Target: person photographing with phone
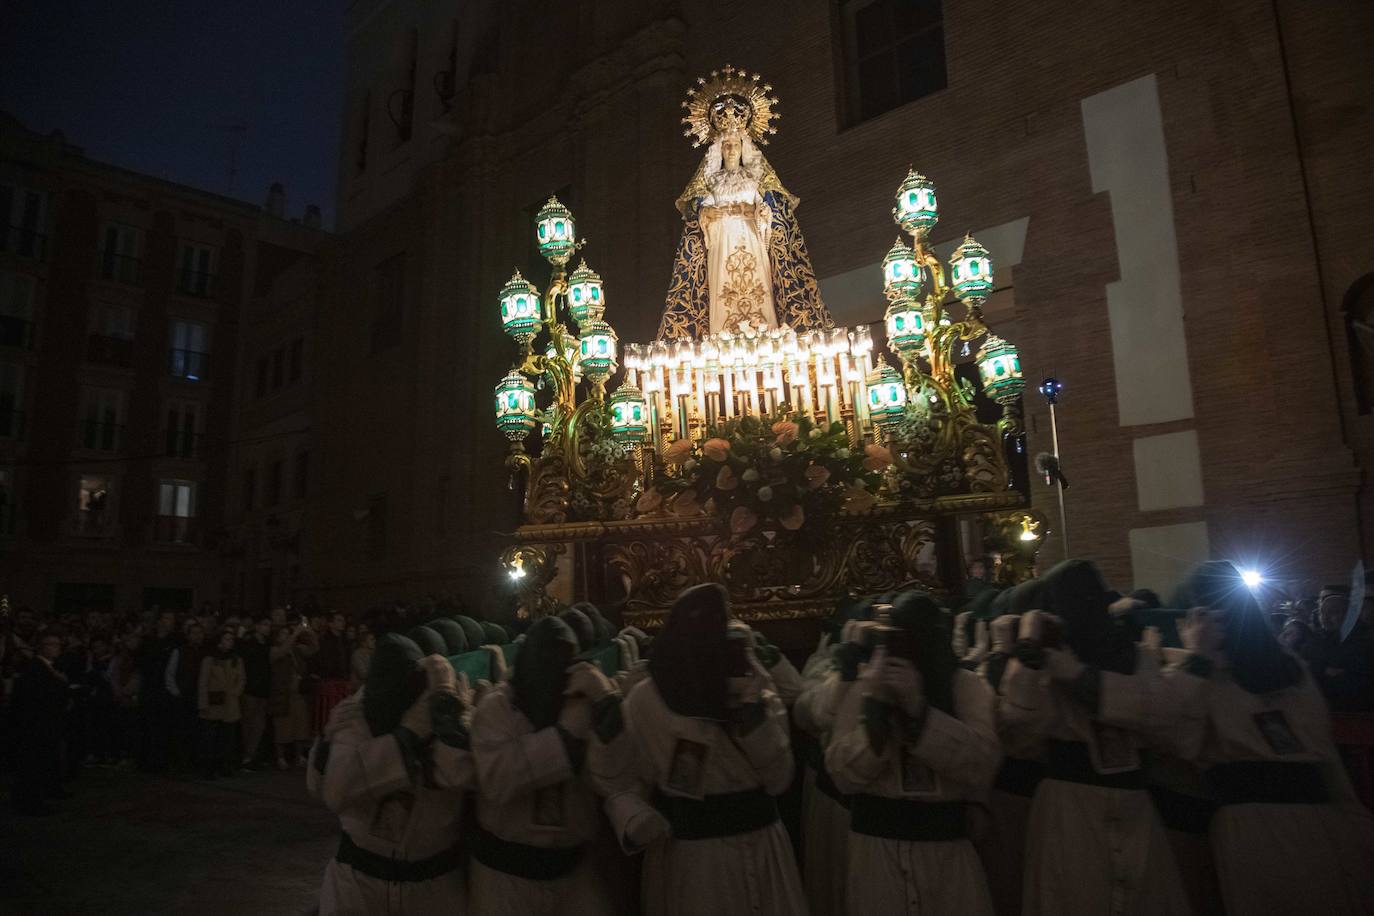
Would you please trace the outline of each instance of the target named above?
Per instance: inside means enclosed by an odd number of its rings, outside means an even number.
[[[942,608],[925,592],[913,591],[899,595],[890,607],[876,607],[879,625],[866,630],[873,652],[840,706],[824,763],[839,788],[851,794],[847,904],[850,913],[992,913],[992,904],[981,863],[967,835],[967,801],[983,794],[994,778],[1001,756],[995,728],[993,693],[975,673],[959,668]]]

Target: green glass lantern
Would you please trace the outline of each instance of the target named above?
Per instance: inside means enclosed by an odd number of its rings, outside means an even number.
[[[500,295],[501,317],[504,331],[522,345],[528,345],[542,328],[541,305],[537,289],[523,278],[518,269],[502,289]]]
[[[570,316],[580,326],[590,320],[598,320],[603,317],[605,309],[602,279],[596,272],[587,267],[585,261],[581,261],[569,278],[568,305]]]
[[[1025,384],[1019,359],[1019,354],[1015,346],[995,334],[989,333],[976,358],[984,391],[999,403],[1013,402],[1022,394]]]
[[[969,305],[983,305],[994,286],[991,260],[988,251],[970,236],[966,235],[964,240],[952,255],[950,263],[954,291],[957,297]]]
[[[592,382],[604,382],[613,372],[617,363],[616,354],[617,336],[609,324],[602,320],[591,319],[583,326],[580,344],[580,361],[585,377]]]
[[[536,227],[537,243],[540,253],[553,264],[560,266],[565,264],[576,246],[575,222],[569,210],[554,197],[551,197],[536,215]]]
[[[523,441],[536,426],[538,418],[535,402],[535,388],[533,382],[513,368],[498,384],[495,389],[496,420],[498,429],[512,442]]]
[[[922,293],[923,278],[912,249],[898,239],[883,260],[883,272],[884,292],[890,302],[905,298],[919,299]]]
[[[648,430],[647,403],[640,389],[625,382],[609,396],[609,404],[613,437],[619,442],[626,444],[642,442]]]
[[[565,344],[563,356],[571,366],[575,382],[582,379],[582,369],[580,361],[580,352],[579,341],[571,335],[564,335]],[[556,353],[556,349],[551,339],[545,347],[546,358],[553,359]]]
[[[894,219],[907,233],[920,237],[926,236],[938,221],[938,209],[934,184],[924,176],[913,170],[909,170],[898,191],[893,212]]]
[[[867,377],[866,382],[868,394],[868,412],[874,424],[884,431],[890,429],[898,423],[904,415],[907,398],[907,391],[901,372],[881,360],[878,365]]]
[[[901,299],[890,304],[885,313],[885,320],[889,348],[904,360],[909,362],[918,356],[925,342],[926,331],[924,323],[924,317],[917,302],[911,299]]]

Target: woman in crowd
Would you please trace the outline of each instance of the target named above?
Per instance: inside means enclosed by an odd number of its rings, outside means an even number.
[[[120,647],[110,665],[110,679],[114,705],[114,738],[117,763],[131,762],[135,757],[137,752],[138,707],[140,702],[141,678],[138,663],[141,641],[141,635],[135,630],[128,633],[120,639]]]
[[[730,628],[727,593],[718,585],[708,584],[689,589],[680,595],[651,647],[648,678],[635,687],[624,704],[625,727],[630,739],[622,765],[597,766],[604,793],[621,801],[652,798],[672,832],[656,840],[660,821],[637,811],[625,817],[624,841],[631,849],[649,843],[643,870],[642,891],[645,916],[720,916],[735,913],[787,916],[807,913],[793,851],[773,798],[788,788],[794,774],[787,714],[755,652],[748,628]]]
[[[302,624],[279,627],[274,635],[274,643],[269,652],[271,668],[271,681],[268,705],[273,727],[273,737],[276,747],[276,767],[282,771],[294,762],[300,762],[298,755],[305,743],[310,741],[310,712],[305,698],[301,693],[301,676],[305,668],[305,660],[314,652],[311,631]]]
[[[343,832],[336,857],[327,865],[320,895],[320,916],[343,914],[396,914],[400,916],[463,916],[465,893],[458,842],[466,793],[473,785],[473,769],[466,724],[471,694],[442,656],[423,657],[415,642],[394,633],[380,639],[363,690],[338,703],[311,755],[306,784],[339,818]]]
[[[992,783],[1001,755],[994,719],[994,694],[975,673],[959,668],[942,609],[924,591],[900,594],[878,632],[882,640],[840,707],[824,760],[838,787],[851,794],[847,905],[851,913],[935,913],[992,914],[992,905],[981,863],[967,835],[967,801],[982,796]]]
[[[230,628],[221,630],[211,651],[202,660],[198,681],[198,707],[201,735],[201,768],[207,777],[232,775],[236,759],[235,737],[240,716],[240,703],[246,682],[243,662],[235,651],[235,634]]]
[[[1173,916],[1190,912],[1162,823],[1145,788],[1140,751],[1147,738],[1135,730],[1105,725],[1095,717],[1095,699],[1079,674],[1085,664],[1099,671],[1158,678],[1157,666],[1150,655],[1138,652],[1129,635],[1111,621],[1108,593],[1095,566],[1085,561],[1065,561],[1040,579],[1040,608],[1022,615],[1016,658],[1007,665],[999,707],[1003,732],[1022,743],[1032,737],[1042,740],[1048,766],[1033,799],[1027,837],[1022,913],[1031,916],[1072,913],[1119,913],[1123,916]]]
[[[611,890],[604,886],[586,853],[599,826],[600,806],[583,763],[594,729],[613,729],[619,723],[619,707],[613,686],[593,665],[573,662],[578,650],[576,638],[567,625],[556,617],[545,617],[532,624],[516,659],[512,677],[488,691],[478,704],[472,722],[472,747],[478,774],[477,815],[471,847],[471,912],[480,916],[554,916],[613,912]]]
[[[363,630],[357,646],[353,651],[350,659],[351,681],[351,691],[356,692],[366,681],[369,668],[376,644],[376,635],[368,630]]]

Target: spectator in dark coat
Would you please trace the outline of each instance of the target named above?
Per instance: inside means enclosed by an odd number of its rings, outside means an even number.
[[[43,814],[49,812],[48,799],[65,797],[61,787],[61,745],[70,684],[54,664],[62,652],[61,639],[53,633],[42,637],[36,655],[18,668],[11,707],[11,734],[15,742],[15,774],[10,796],[15,809],[22,814]]]

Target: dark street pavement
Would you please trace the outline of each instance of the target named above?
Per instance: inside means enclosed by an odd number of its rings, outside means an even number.
[[[152,777],[125,770],[86,769],[69,787],[73,798],[55,803],[58,811],[45,817],[17,817],[7,804],[0,805],[0,914],[261,914],[305,914],[313,911],[323,867],[337,846],[338,823],[321,804],[306,795],[303,771],[248,773],[209,782],[186,777]]]

